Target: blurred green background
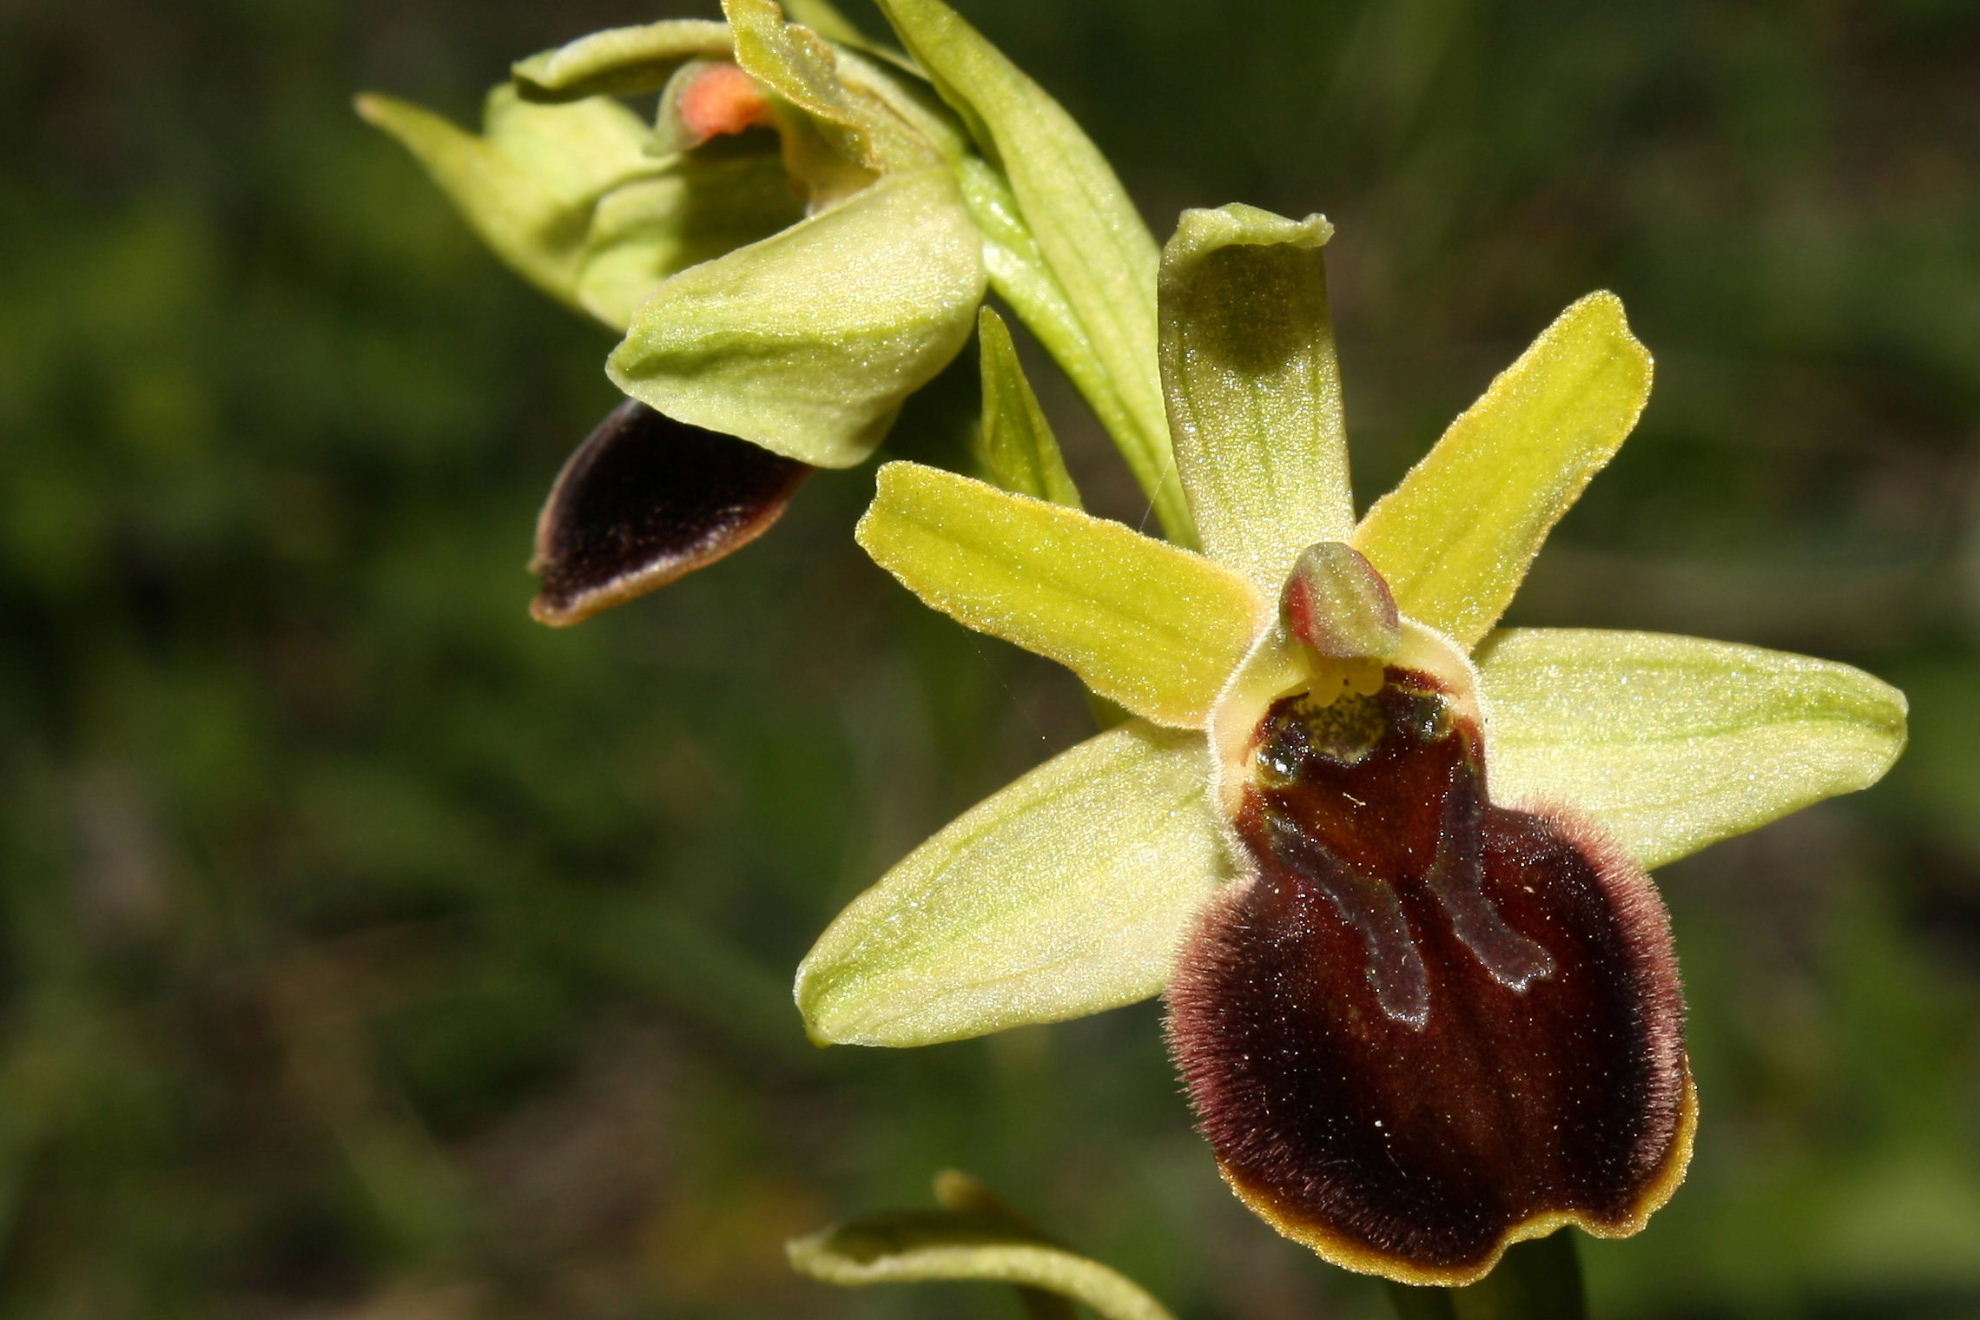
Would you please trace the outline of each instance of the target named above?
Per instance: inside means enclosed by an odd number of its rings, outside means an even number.
[[[971,1169],[1066,1239],[1133,1274],[1188,1317],[1377,1317],[1380,1293],[1274,1237],[1229,1198],[1188,1122],[1149,1006],[922,1052],[814,1051],[788,1000],[793,965],[836,908],[938,823],[1084,731],[1085,708],[1067,675],[920,610],[849,542],[871,469],[815,480],[772,537],[682,585],[567,633],[532,626],[523,564],[536,507],[565,451],[611,404],[602,336],[536,296],[487,257],[400,151],[349,113],[352,91],[384,89],[468,118],[510,59],[596,28],[665,14],[620,2],[105,0],[0,13],[0,1032],[0,1314],[10,1317],[536,1318],[1006,1316],[1008,1297],[968,1286],[842,1293],[788,1274],[780,1240],[854,1211],[923,1204],[937,1168]],[[1980,24],[1970,3],[1265,3],[1007,0],[964,9],[1074,110],[1120,167],[1159,235],[1181,206],[1242,200],[1339,224],[1330,255],[1361,492],[1381,491],[1559,308],[1592,287],[1617,289],[1658,360],[1658,389],[1635,439],[1558,532],[1513,618],[1718,635],[1852,661],[1907,689],[1914,743],[1884,785],[1716,848],[1663,874],[1689,982],[1705,1120],[1690,1183],[1637,1240],[1584,1247],[1602,1317],[1971,1317],[1980,1306],[1975,447]],[[1142,512],[1067,391],[1041,382],[1097,504],[1134,522]],[[906,452],[955,462],[969,369],[917,400],[900,430]]]

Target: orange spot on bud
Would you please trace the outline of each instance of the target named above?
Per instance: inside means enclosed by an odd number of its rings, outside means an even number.
[[[739,134],[751,128],[771,124],[769,103],[754,81],[738,65],[710,64],[694,73],[679,95],[677,106],[680,122],[696,146],[716,136]]]

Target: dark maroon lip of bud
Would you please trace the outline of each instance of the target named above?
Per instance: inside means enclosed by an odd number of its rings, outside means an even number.
[[[1483,1277],[1508,1243],[1572,1222],[1605,1237],[1634,1233],[1681,1180],[1695,1111],[1683,1044],[1683,1002],[1664,909],[1644,872],[1569,819],[1490,804],[1479,735],[1431,676],[1390,668],[1381,692],[1317,707],[1300,695],[1276,701],[1259,724],[1234,828],[1255,873],[1218,896],[1185,946],[1169,994],[1171,1043],[1204,1133],[1237,1193],[1280,1231],[1345,1266],[1410,1282],[1458,1285]]]
[[[539,621],[555,625],[571,624],[673,581],[744,546],[777,522],[799,485],[815,469],[738,439],[676,421],[637,401],[627,400],[606,417],[567,460],[539,517],[531,569],[542,581],[530,611]]]

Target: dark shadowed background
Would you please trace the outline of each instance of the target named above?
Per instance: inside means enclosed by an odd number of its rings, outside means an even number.
[[[524,562],[536,506],[567,449],[615,400],[599,369],[609,341],[499,268],[397,148],[349,113],[352,91],[384,89],[468,118],[512,57],[658,11],[616,2],[108,0],[0,8],[0,1186],[0,1313],[10,1317],[556,1318],[1006,1316],[1010,1298],[980,1286],[840,1293],[787,1273],[780,1240],[856,1211],[923,1204],[936,1169],[973,1170],[1065,1239],[1133,1274],[1188,1317],[1377,1317],[1379,1293],[1272,1236],[1225,1193],[1177,1095],[1152,1006],[920,1052],[814,1051],[789,1001],[793,966],[837,907],[936,825],[1087,728],[1068,676],[921,610],[850,543],[872,470],[819,477],[764,542],[678,587],[566,633],[531,625]],[[1548,4],[1001,0],[964,9],[1083,120],[1164,236],[1181,206],[1239,200],[1337,222],[1331,265],[1362,498],[1387,485],[1555,312],[1592,287],[1615,288],[1659,361],[1656,394],[1635,438],[1558,533],[1514,610],[1514,621],[1654,628],[1744,640],[1852,661],[1908,690],[1914,743],[1889,780],[1665,871],[1690,990],[1705,1121],[1690,1183],[1639,1239],[1584,1249],[1601,1317],[1957,1318],[1980,1309],[1976,829],[1976,17],[1964,2]],[[973,385],[968,361],[903,418],[899,451],[952,463]],[[1040,375],[1077,467],[1106,513],[1142,516],[1077,401]]]

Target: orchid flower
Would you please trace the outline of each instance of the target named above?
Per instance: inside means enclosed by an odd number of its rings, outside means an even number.
[[[600,32],[522,61],[488,96],[481,135],[389,96],[360,96],[358,111],[407,147],[493,251],[537,287],[622,336],[606,372],[627,398],[571,455],[541,512],[532,567],[543,581],[532,611],[544,623],[574,623],[722,557],[768,529],[812,470],[858,465],[882,442],[902,404],[964,348],[986,290],[993,289],[1027,322],[1089,400],[1172,531],[1188,536],[1152,368],[1154,243],[1110,167],[1062,108],[939,0],[890,0],[883,7],[908,55],[869,42],[824,1],[723,0],[726,21],[675,20]],[[620,99],[655,93],[660,101],[650,124]]]
[[[1065,112],[940,0],[879,0],[903,50],[872,44],[818,0],[723,0],[726,22],[672,21],[599,33],[519,63],[489,97],[481,135],[390,97],[360,97],[359,110],[409,148],[497,255],[546,292],[623,336],[606,369],[626,398],[567,462],[537,525],[538,619],[572,623],[729,553],[769,527],[810,472],[870,457],[906,400],[980,332],[984,394],[980,460],[995,484],[908,463],[887,463],[857,538],[870,555],[937,610],[1066,664],[1125,721],[1050,760],[937,833],[840,914],[799,968],[797,1001],[817,1041],[911,1046],[1074,1017],[1165,993],[1171,1045],[1202,1129],[1233,1191],[1277,1229],[1342,1265],[1409,1283],[1456,1285],[1483,1277],[1511,1243],[1572,1224],[1609,1237],[1635,1232],[1682,1180],[1697,1120],[1676,955],[1649,869],[1883,774],[1905,739],[1902,694],[1849,667],[1734,644],[1640,633],[1496,626],[1546,535],[1635,424],[1652,364],[1608,293],[1570,306],[1391,492],[1355,516],[1322,258],[1331,227],[1236,206],[1190,213],[1159,251],[1110,168]],[[1118,447],[1169,540],[1088,515],[986,292],[995,292],[1066,371]],[[658,95],[650,124],[619,98]]]
[[[1340,1265],[1407,1283],[1457,1285],[1481,1278],[1511,1243],[1573,1224],[1602,1237],[1633,1234],[1682,1181],[1697,1119],[1676,957],[1650,869],[1881,776],[1904,744],[1903,695],[1854,668],[1743,645],[1647,633],[1497,626],[1545,537],[1631,430],[1650,390],[1651,360],[1610,293],[1569,306],[1389,493],[1355,516],[1323,265],[1330,226],[1234,206],[1186,213],[1160,261],[1158,356],[1175,459],[1201,553],[1081,512],[1051,435],[994,325],[985,336],[986,447],[998,485],[906,462],[887,463],[856,536],[870,555],[924,601],[965,624],[1059,661],[1133,717],[1056,756],[940,830],[844,910],[801,964],[795,998],[817,1042],[915,1046],[1080,1016],[1166,993],[1171,1046],[1202,1130],[1235,1194],[1279,1231]]]

